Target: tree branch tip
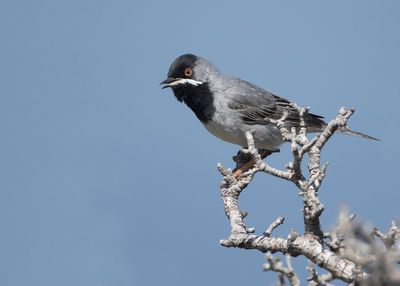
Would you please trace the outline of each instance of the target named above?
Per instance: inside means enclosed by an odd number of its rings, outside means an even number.
[[[220,240],[220,242],[219,242],[221,246],[228,247],[232,247],[233,245],[233,243],[229,240]]]
[[[293,162],[287,162],[289,163],[285,164],[285,168],[289,170],[293,170]]]
[[[242,218],[243,219],[247,217],[248,213],[246,210],[242,210],[241,209],[240,214]]]
[[[349,221],[351,222],[352,221],[357,217],[356,214],[353,213],[349,215]]]
[[[347,113],[347,109],[343,106],[339,109],[339,112],[337,112],[341,115],[345,115]]]
[[[279,216],[273,223],[271,223],[267,229],[263,234],[266,237],[270,237],[270,236],[275,229],[279,226],[284,223],[284,217]]]
[[[220,175],[226,176],[230,173],[232,173],[228,170],[230,169],[225,168],[222,163],[217,163],[217,167],[218,171],[222,174]]]
[[[384,235],[377,227],[373,227],[373,229],[371,233],[372,235],[377,237],[381,239],[385,238],[384,237]]]
[[[262,270],[266,272],[267,271],[271,270],[271,264],[269,263],[264,263],[262,269]]]

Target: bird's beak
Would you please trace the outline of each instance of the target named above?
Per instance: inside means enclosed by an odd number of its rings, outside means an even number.
[[[163,89],[169,87],[171,87],[176,80],[180,80],[175,78],[170,77],[166,79],[159,84],[164,86],[161,88]]]

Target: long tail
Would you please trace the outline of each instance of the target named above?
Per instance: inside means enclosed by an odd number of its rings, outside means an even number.
[[[376,138],[366,134],[359,132],[351,130],[349,127],[345,127],[338,129],[339,132],[345,134],[354,136],[371,140],[381,141],[380,140]]]

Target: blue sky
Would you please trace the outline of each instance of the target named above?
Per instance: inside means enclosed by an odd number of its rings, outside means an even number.
[[[176,101],[170,90],[160,90],[159,82],[164,79],[171,63],[180,54],[191,52],[210,59],[222,72],[240,77],[310,108],[312,112],[332,118],[341,106],[356,107],[357,111],[350,121],[352,128],[380,138],[381,143],[338,135],[328,143],[322,157],[330,162],[329,172],[321,191],[321,199],[326,207],[322,220],[325,227],[333,226],[340,205],[347,204],[361,218],[385,229],[392,219],[400,219],[397,164],[400,159],[399,142],[400,67],[399,1],[393,1],[250,1],[245,2],[219,1],[16,1],[1,0],[0,5],[0,228],[0,285],[30,285],[242,285],[250,281],[255,285],[273,285],[276,275],[260,271],[265,259],[260,252],[221,248],[217,242],[229,234],[229,227],[218,191],[221,178],[216,169],[217,161],[232,167],[231,157],[239,147],[218,140],[207,133],[188,108]],[[294,186],[266,175],[258,175],[241,199],[241,207],[250,212],[246,222],[260,233],[279,215],[287,217],[285,223],[275,234],[286,236],[291,228],[302,231],[301,202]],[[271,165],[282,167],[290,155],[284,150],[269,160]],[[305,276],[301,260],[297,259],[294,266]]]

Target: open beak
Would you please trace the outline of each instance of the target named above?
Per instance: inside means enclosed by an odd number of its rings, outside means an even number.
[[[166,79],[159,84],[164,86],[161,88],[163,89],[169,87],[171,87],[175,81],[180,80],[175,78],[170,77]]]

